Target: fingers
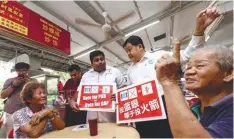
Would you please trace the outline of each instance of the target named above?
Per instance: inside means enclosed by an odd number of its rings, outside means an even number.
[[[207,9],[206,15],[209,17],[218,18],[216,17],[220,16],[220,14],[217,8],[215,7]]]
[[[180,47],[181,45],[179,40],[177,39],[174,40],[173,54],[174,59],[175,57],[176,62],[180,62]]]
[[[78,112],[80,111],[79,105],[77,104],[75,104],[73,108],[73,111]]]
[[[204,16],[203,15],[205,12],[206,14],[207,9],[203,9],[205,10],[200,11],[197,16],[198,17]]]
[[[213,13],[213,16],[216,18],[220,16],[220,13],[218,9],[217,8],[213,8],[215,9]]]
[[[162,66],[160,65],[167,63],[167,65],[170,60],[171,62],[170,58],[171,60],[171,56],[168,54],[163,55],[160,59],[159,59],[155,65],[155,69],[157,69],[157,68]]]
[[[114,94],[112,95],[111,96],[112,101],[116,101],[116,95]]]
[[[55,108],[54,107],[53,112],[54,114],[59,115],[60,114],[58,110]]]
[[[210,12],[215,13],[217,9],[215,7],[210,10],[212,11]]]

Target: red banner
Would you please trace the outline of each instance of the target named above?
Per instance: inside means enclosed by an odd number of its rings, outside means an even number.
[[[100,111],[114,111],[115,109],[115,102],[112,102],[111,96],[115,91],[115,85],[108,85],[104,84],[102,85],[98,84],[88,85],[84,84],[80,84],[78,100],[77,99],[79,107],[81,110]]]
[[[161,119],[166,119],[165,111],[164,108],[160,93],[159,92],[157,87],[158,87],[155,80],[147,82],[138,85],[134,85],[129,87],[123,88],[117,91],[117,105],[118,103],[117,110],[117,123],[125,123],[130,122],[145,121]]]
[[[26,7],[19,3],[15,1],[0,1],[0,27],[8,30],[12,32],[16,33],[29,39],[38,42],[55,49],[65,52],[66,54],[70,54],[70,33],[36,13],[30,10]]]

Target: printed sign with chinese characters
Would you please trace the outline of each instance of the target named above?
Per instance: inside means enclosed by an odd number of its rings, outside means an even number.
[[[161,97],[161,91],[159,84],[156,80],[152,80],[152,81],[145,82],[140,84],[134,85],[117,90],[117,112],[117,123],[137,122],[142,121],[146,121],[162,119],[166,119],[166,116],[163,103]]]
[[[30,41],[34,41],[49,47],[52,48],[59,50],[67,54],[70,54],[70,33],[62,28],[36,13],[32,11],[23,5],[16,1],[15,1],[3,0],[5,1],[0,1],[0,28],[4,31],[16,34],[20,36],[22,36],[26,39]]]
[[[81,83],[79,87],[79,90],[77,102],[81,110],[98,111],[107,111],[111,112],[115,111],[115,103],[116,102],[112,101],[112,95],[115,93],[116,89],[116,85],[114,84],[83,84]]]
[[[26,7],[16,2],[0,1],[0,26],[6,28],[6,29],[14,31],[22,35],[28,35],[28,28],[29,16],[29,12]]]

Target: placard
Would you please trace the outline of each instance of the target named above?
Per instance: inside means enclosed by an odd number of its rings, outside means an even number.
[[[112,96],[116,91],[116,84],[83,84],[81,83],[78,90],[79,91],[78,94],[77,102],[81,110],[98,111],[114,112],[115,110],[115,101],[112,101]]]
[[[159,83],[155,80],[151,80],[151,81],[144,82],[136,85],[133,85],[117,90],[116,96],[117,100],[117,123],[137,122],[142,121],[148,121],[153,120],[166,119],[166,116],[162,98],[161,99],[162,90]]]

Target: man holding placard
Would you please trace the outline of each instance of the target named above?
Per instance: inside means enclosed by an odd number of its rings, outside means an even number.
[[[89,71],[84,74],[81,80],[78,90],[73,97],[70,102],[70,106],[74,111],[78,111],[83,108],[83,110],[88,110],[87,117],[88,117],[93,113],[89,111],[92,111],[97,110],[98,116],[98,121],[100,122],[104,122],[115,123],[116,121],[115,105],[112,101],[112,95],[115,91],[115,89],[119,88],[124,85],[124,79],[120,71],[114,67],[108,66],[106,64],[104,52],[97,50],[90,53],[90,59],[92,67]],[[80,105],[77,104],[77,98]],[[109,105],[111,101],[112,105]],[[107,111],[113,111],[111,112],[105,112]],[[78,94],[79,92],[79,96],[78,98]],[[103,111],[106,109],[104,113]],[[104,101],[101,100],[106,100]]]
[[[161,51],[157,53],[150,53],[145,51],[145,47],[141,38],[137,36],[130,36],[125,42],[123,46],[126,52],[133,63],[129,68],[127,73],[128,79],[127,78],[128,85],[139,84],[145,81],[155,80],[156,73],[154,69],[156,63],[159,58],[163,55],[167,53],[166,51]],[[209,25],[219,16],[219,14],[216,8],[208,9],[204,10],[199,13],[196,19],[196,28],[194,32],[191,40],[188,46],[185,50],[181,52],[181,63],[184,64],[190,58],[193,51],[204,46],[205,40],[204,32]],[[140,134],[141,138],[171,138],[172,136],[169,124],[167,119],[161,120],[149,121],[149,118],[148,121],[136,123],[136,128]],[[164,101],[164,96],[162,92],[162,98]],[[159,89],[160,91],[160,86]]]

